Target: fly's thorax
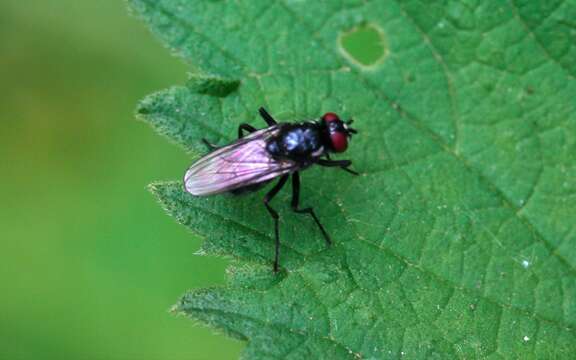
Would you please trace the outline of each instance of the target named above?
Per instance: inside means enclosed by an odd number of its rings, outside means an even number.
[[[301,123],[299,124],[283,124],[278,134],[269,140],[266,149],[272,155],[277,158],[283,158],[303,162],[308,162],[321,156],[324,152],[322,137],[317,125],[313,123]]]

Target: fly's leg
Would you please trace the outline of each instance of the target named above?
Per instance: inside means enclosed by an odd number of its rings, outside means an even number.
[[[304,214],[309,214],[313,218],[323,235],[328,245],[333,244],[329,236],[320,222],[314,211],[312,207],[308,207],[303,209],[299,209],[300,185],[300,181],[299,174],[300,173],[296,172],[292,174],[292,195],[291,206],[293,211],[297,213]]]
[[[252,126],[251,125],[246,123],[243,123],[239,125],[238,130],[238,137],[239,139],[244,137],[244,131],[248,133],[252,133],[258,130]],[[204,138],[201,138],[202,142],[206,145],[210,152],[211,151],[215,150],[219,147],[215,145],[214,145]]]
[[[318,165],[326,167],[339,167],[344,170],[354,175],[359,175],[359,173],[349,168],[351,166],[352,162],[349,160],[329,160],[319,159],[317,162]]]
[[[348,167],[352,164],[351,160],[330,160],[318,159],[317,164],[322,166],[329,167]]]
[[[257,129],[252,126],[251,125],[246,123],[243,123],[239,125],[238,130],[238,137],[239,139],[244,137],[244,135],[243,131],[250,133],[257,131]]]
[[[264,120],[267,124],[268,126],[272,126],[277,124],[277,121],[262,107],[259,108],[259,113],[260,115]]]
[[[219,147],[209,142],[207,139],[203,138],[201,140],[208,149],[210,151],[216,150]]]
[[[279,233],[279,216],[277,212],[268,204],[274,197],[282,188],[285,184],[288,179],[289,175],[283,175],[280,179],[276,185],[266,194],[263,201],[266,208],[274,220],[275,240],[275,256],[273,268],[273,272],[278,272],[279,266],[279,250],[280,246]]]

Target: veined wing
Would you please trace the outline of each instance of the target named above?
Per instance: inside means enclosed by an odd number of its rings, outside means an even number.
[[[279,127],[275,126],[257,131],[246,136],[231,144],[213,151],[200,159],[189,168],[185,175],[184,180],[186,191],[196,196],[215,194],[240,188],[248,185],[260,183],[296,170],[296,163],[288,160],[274,160],[266,150],[266,144],[268,139],[278,133]]]

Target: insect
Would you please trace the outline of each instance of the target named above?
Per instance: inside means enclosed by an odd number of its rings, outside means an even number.
[[[185,175],[184,182],[186,191],[195,196],[203,196],[227,192],[238,194],[259,189],[274,179],[280,179],[264,197],[264,205],[274,221],[275,241],[275,255],[273,269],[276,273],[279,268],[279,215],[270,205],[271,201],[284,186],[292,176],[292,194],[291,207],[294,212],[311,215],[329,246],[332,242],[312,207],[301,208],[299,204],[300,192],[300,179],[299,172],[315,164],[327,167],[338,167],[354,175],[359,174],[349,168],[352,162],[348,160],[331,160],[329,153],[342,153],[347,149],[349,139],[358,132],[349,126],[353,120],[343,121],[334,113],[326,113],[318,120],[295,123],[278,123],[262,106],[258,112],[269,127],[259,130],[246,123],[240,124],[238,128],[238,140],[221,148],[201,139],[208,148],[210,152],[190,166]]]

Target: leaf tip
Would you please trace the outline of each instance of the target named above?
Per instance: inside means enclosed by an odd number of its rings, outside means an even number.
[[[138,102],[134,112],[135,117],[139,120],[146,120],[148,115],[152,114],[153,112],[153,101],[156,97],[156,94],[152,94],[144,98]]]
[[[154,195],[158,195],[159,190],[161,183],[162,182],[155,182],[148,184],[147,189],[147,190]]]
[[[183,303],[183,297],[181,297],[176,304],[172,305],[169,310],[169,313],[175,316],[185,316],[186,314],[182,307]]]
[[[171,192],[173,193],[176,189],[177,190],[180,184],[176,182],[172,181],[157,181],[151,183],[147,186],[147,190],[155,196],[160,202],[164,202],[163,200],[164,196]],[[183,189],[183,183],[182,186]]]

